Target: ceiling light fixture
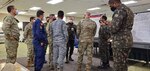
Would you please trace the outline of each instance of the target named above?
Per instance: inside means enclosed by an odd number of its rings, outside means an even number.
[[[95,10],[102,9],[98,7],[96,7],[92,8],[86,9],[90,11]]]
[[[18,14],[24,14],[28,12],[20,11],[19,10]]]
[[[46,3],[50,4],[57,4],[63,2],[63,0],[51,0]]]
[[[150,9],[147,9],[147,11],[150,11]]]
[[[70,15],[77,14],[77,12],[69,12],[66,14]]]
[[[127,5],[128,4],[133,4],[138,2],[136,1],[132,1],[134,0],[130,1],[127,1],[122,3]]]
[[[41,9],[41,7],[31,7],[30,10],[37,10]]]

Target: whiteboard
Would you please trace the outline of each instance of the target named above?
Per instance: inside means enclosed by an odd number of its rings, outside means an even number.
[[[95,17],[97,18],[91,18],[91,21],[92,19],[95,23],[96,21],[97,28],[96,33],[94,37],[99,37],[99,33],[100,25],[99,21],[100,17]]]
[[[147,13],[141,13],[135,14],[134,23],[132,31],[133,39],[134,42],[146,42],[150,43],[150,12],[145,12]]]

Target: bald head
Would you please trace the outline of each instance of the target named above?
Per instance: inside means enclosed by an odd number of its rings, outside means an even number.
[[[84,15],[85,18],[90,18],[91,14],[90,12],[86,12]]]

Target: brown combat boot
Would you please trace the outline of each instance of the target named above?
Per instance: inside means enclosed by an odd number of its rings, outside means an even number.
[[[78,65],[77,71],[82,71],[82,69],[81,65]]]
[[[49,65],[50,69],[50,70],[54,70],[54,65],[52,64]]]
[[[57,66],[58,65],[54,65],[54,71],[58,71]]]
[[[29,60],[27,62],[27,67],[33,67],[34,66],[33,61]]]
[[[29,59],[27,62],[27,67],[30,67],[30,63],[31,63]]]
[[[85,71],[91,71],[91,66],[87,64],[86,65]]]

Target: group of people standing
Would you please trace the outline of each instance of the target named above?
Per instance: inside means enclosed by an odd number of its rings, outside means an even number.
[[[76,26],[74,25],[72,20],[67,23],[67,24],[63,21],[64,13],[63,11],[58,11],[58,17],[56,20],[55,14],[50,14],[49,17],[46,17],[46,23],[42,23],[42,21],[44,17],[44,11],[40,10],[38,10],[36,14],[37,15],[37,19],[35,21],[35,17],[31,17],[30,20],[31,22],[27,25],[26,25],[24,33],[25,42],[27,43],[28,49],[28,61],[27,66],[29,67],[34,65],[35,67],[35,71],[41,71],[43,64],[47,62],[45,58],[45,54],[46,54],[47,47],[49,47],[49,65],[50,69],[54,70],[58,70],[59,69],[61,71],[63,70],[63,62],[66,55],[66,63],[69,63],[69,61],[75,61],[72,58],[72,56],[74,48],[74,36],[76,36]],[[68,54],[70,48],[70,52],[69,57],[68,59]],[[34,61],[33,63],[33,59],[34,57]],[[33,53],[35,54],[32,54]]]
[[[49,47],[49,65],[52,70],[57,71],[63,71],[64,66],[63,65],[65,57],[66,57],[66,63],[69,63],[69,61],[74,61],[72,57],[73,52],[74,48],[74,39],[75,35],[78,38],[79,42],[78,52],[79,54],[77,64],[77,71],[82,71],[82,65],[83,57],[86,50],[88,59],[86,66],[85,71],[91,71],[92,60],[93,56],[93,42],[97,27],[96,23],[90,19],[91,13],[87,11],[84,15],[84,19],[83,19],[79,22],[77,26],[74,25],[72,20],[68,23],[66,24],[64,20],[63,22],[64,13],[62,10],[58,11],[57,16],[57,20],[54,14],[50,14],[47,18],[47,23],[42,23],[44,16],[44,11],[40,10],[38,10],[36,14],[37,18],[33,17],[30,18],[30,24],[26,25],[24,33],[25,43],[27,44],[28,50],[28,57],[27,66],[33,66],[35,67],[35,71],[41,71],[42,68],[44,63],[46,62],[45,57],[47,47]],[[106,16],[103,16],[100,20],[101,26],[99,31],[100,47],[102,64],[99,68],[105,68],[109,67],[109,53],[107,49],[108,47],[108,40],[110,39],[112,40],[111,45],[113,51],[114,71],[126,71],[128,70],[127,65],[127,61],[128,55],[131,49],[130,47],[132,46],[133,40],[131,32],[133,24],[134,15],[132,11],[119,0],[109,0],[109,4],[110,8],[114,13],[112,18],[112,22],[108,22]],[[5,37],[5,45],[7,54],[7,58],[5,62],[14,64],[16,61],[17,55],[17,51],[19,40],[19,36],[20,36],[19,32],[18,23],[19,21],[14,17],[18,14],[17,13],[15,6],[12,5],[7,7],[7,12],[8,10],[9,15],[4,18],[3,23],[2,30],[4,31]],[[69,48],[70,50],[70,54],[68,54]]]

